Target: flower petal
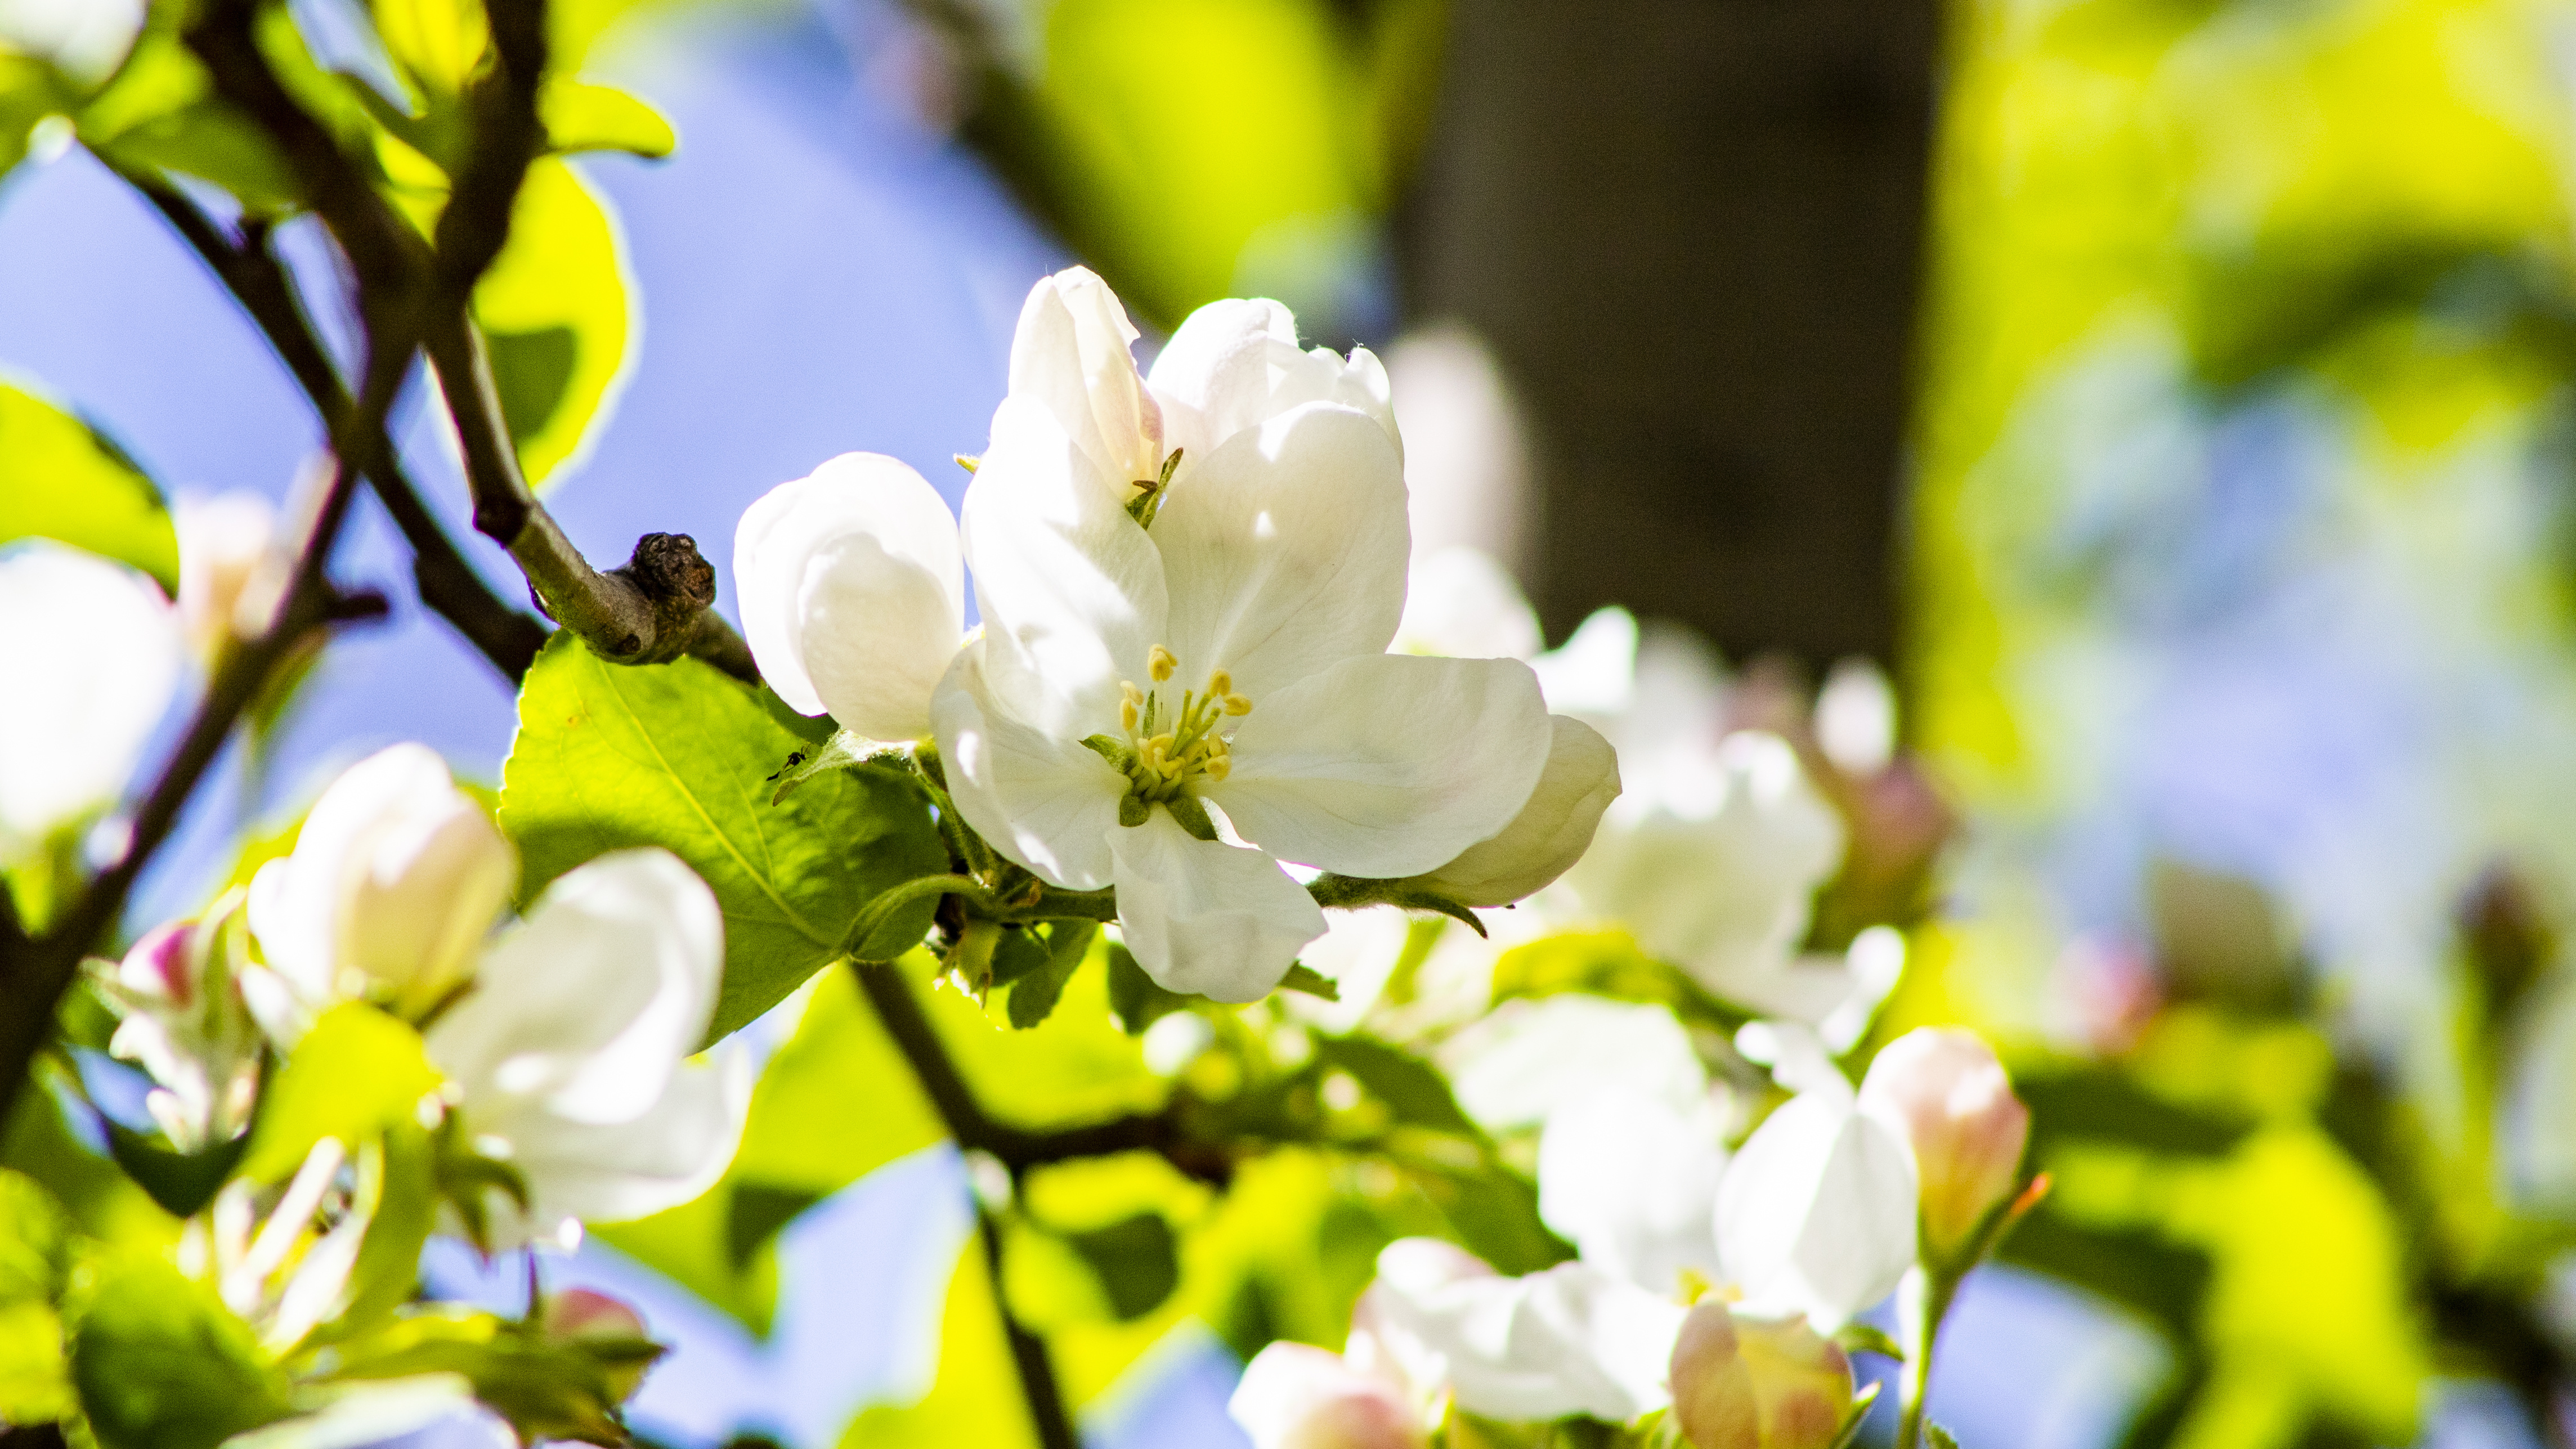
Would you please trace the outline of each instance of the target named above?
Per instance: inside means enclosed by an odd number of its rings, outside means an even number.
[[[1540,1216],[1552,1230],[1576,1245],[1584,1261],[1653,1293],[1676,1294],[1686,1270],[1714,1282],[1721,1270],[1710,1224],[1727,1156],[1721,1145],[1724,1124],[1705,1097],[1692,1110],[1680,1111],[1652,1094],[1612,1087],[1570,1102],[1550,1115],[1540,1137],[1537,1169]]]
[[[874,740],[911,740],[927,732],[927,703],[963,632],[964,574],[956,524],[935,489],[909,466],[881,454],[852,453],[833,458],[806,478],[774,488],[745,511],[735,539],[735,575],[745,636],[766,680],[792,708],[810,716],[828,711],[845,727]]]
[[[1147,974],[1167,989],[1234,1003],[1257,1001],[1277,986],[1304,945],[1325,933],[1325,917],[1303,888],[1263,851],[1191,837],[1167,812],[1157,809],[1140,826],[1116,828],[1110,838],[1123,939]]]
[[[1126,777],[1076,739],[1042,730],[1020,719],[991,690],[984,667],[995,646],[989,635],[972,640],[960,653],[932,702],[932,717],[951,795],[968,824],[1004,855],[1060,888],[1091,891],[1109,885],[1113,871],[1109,837],[1116,828],[1118,802],[1128,789]],[[1069,715],[1071,707],[1056,703],[1044,712]]]
[[[1307,402],[1331,402],[1357,410],[1376,421],[1402,455],[1385,367],[1365,348],[1355,349],[1347,360],[1324,348],[1299,351],[1294,318],[1283,304],[1266,299],[1229,299],[1206,304],[1184,321],[1156,359],[1147,381],[1164,415],[1166,445],[1182,449],[1185,461],[1206,456],[1231,437]]]
[[[1039,281],[1024,304],[1010,352],[1010,396],[1044,407],[1095,467],[1097,484],[1114,490],[1110,501],[1123,505],[1132,484],[1158,479],[1164,449],[1159,411],[1136,368],[1130,347],[1139,334],[1109,286],[1089,269],[1074,267]]]
[[[467,1108],[468,1130],[506,1139],[531,1191],[531,1213],[517,1224],[519,1242],[529,1237],[559,1239],[564,1221],[620,1222],[650,1215],[695,1199],[722,1177],[737,1149],[749,1107],[752,1075],[747,1058],[738,1050],[722,1049],[714,1061],[681,1063],[661,1090],[632,1120],[606,1124],[575,1121],[532,1103],[516,1103],[503,1115],[480,1115]],[[497,1198],[495,1249],[517,1245],[508,1229],[518,1215]]]
[[[1740,1149],[1720,1185],[1714,1221],[1719,1252],[1728,1274],[1743,1287],[1748,1304],[1757,1310],[1805,1312],[1825,1333],[1889,1295],[1916,1259],[1917,1175],[1912,1152],[1900,1131],[1858,1107],[1847,1084],[1805,1090],[1775,1111]]]
[[[1541,633],[1536,617],[1516,582],[1493,557],[1474,547],[1458,543],[1414,559],[1409,572],[1407,597],[1393,646],[1400,652],[1466,658],[1513,658],[1529,661],[1540,653]]]
[[[486,954],[474,991],[438,1019],[426,1035],[431,1058],[461,1087],[470,1114],[478,1102],[510,1097],[541,1101],[546,1113],[582,1125],[624,1123],[653,1106],[680,1060],[694,1050],[706,1032],[722,967],[723,917],[711,889],[678,858],[657,847],[613,852],[565,874],[549,887],[525,919]]]
[[[1415,880],[1424,888],[1468,906],[1501,906],[1523,899],[1558,879],[1583,855],[1592,842],[1600,817],[1621,791],[1616,754],[1598,732],[1569,716],[1550,715],[1551,748],[1541,776],[1524,805],[1502,831],[1480,842],[1436,870]]]
[[[1581,1413],[1621,1424],[1668,1402],[1663,1380],[1685,1309],[1577,1260],[1521,1278],[1471,1276],[1424,1283],[1382,1274],[1366,1295],[1371,1332],[1411,1362],[1415,1377],[1447,1381],[1460,1408],[1485,1417],[1515,1421],[1550,1420]]]
[[[39,848],[52,832],[112,803],[122,792],[177,685],[183,654],[179,618],[153,585],[140,574],[75,549],[37,540],[12,547],[0,564],[0,676],[9,679],[13,704],[0,718],[0,863],[10,863]]]
[[[1144,677],[1148,656],[1165,627],[1164,565],[1145,531],[1098,485],[1097,473],[1046,412],[1013,397],[996,413],[994,441],[964,499],[962,529],[988,646],[987,681],[1019,718],[1073,739],[1116,727],[1120,680]]]
[[[1161,554],[1169,592],[1170,646],[1180,661],[1182,682],[1192,685],[1218,666],[1231,670],[1238,691],[1261,703],[1266,695],[1350,656],[1379,654],[1392,638],[1403,608],[1409,536],[1400,458],[1368,418],[1345,408],[1312,404],[1240,434],[1176,474],[1150,535]]]
[[[1232,739],[1232,774],[1204,790],[1243,836],[1281,858],[1355,876],[1392,879],[1436,869],[1508,825],[1531,796],[1549,757],[1554,732],[1532,673],[1517,661],[1371,655],[1348,659],[1261,700]]]

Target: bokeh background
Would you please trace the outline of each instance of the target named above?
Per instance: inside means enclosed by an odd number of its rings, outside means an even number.
[[[574,169],[609,217],[627,316],[608,407],[553,475],[551,506],[594,559],[653,529],[694,534],[728,577],[733,520],[760,492],[852,448],[894,453],[957,495],[1000,393],[1012,320],[1032,280],[1077,258],[1104,272],[1155,337],[1216,296],[1276,295],[1317,341],[1386,353],[1407,432],[1418,547],[1473,542],[1506,561],[1556,640],[1613,602],[1703,631],[1748,689],[1779,690],[1859,655],[1900,681],[1905,740],[1963,820],[1894,1017],[1972,1020],[2008,1043],[2059,1191],[1966,1294],[1935,1385],[1935,1415],[1975,1449],[2567,1444],[2576,1303],[2576,985],[2555,950],[2576,903],[2576,643],[2570,521],[2576,365],[2576,11],[2560,0],[591,0],[591,73],[652,100],[681,136],[670,161],[585,158]],[[597,1240],[550,1272],[633,1296],[679,1349],[637,1403],[638,1427],[667,1445],[912,1443],[895,1419],[852,1417],[931,1388],[943,1296],[969,1221],[963,1165],[934,1148],[786,1202],[744,1292],[707,1292]],[[287,376],[197,263],[134,196],[77,149],[18,168],[0,188],[0,368],[79,409],[178,492],[287,491],[321,441]],[[471,778],[496,782],[514,717],[507,684],[433,619],[404,608],[335,648],[264,754],[233,762],[144,887],[138,920],[193,908],[240,829],[289,815],[336,767],[397,738],[427,739]],[[1099,1445],[1240,1444],[1221,1409],[1238,1361],[1219,1331],[1184,1324],[1086,1406]],[[404,448],[463,538],[462,491],[431,409],[411,400]],[[399,539],[371,515],[341,557],[344,577],[399,579]],[[508,1301],[461,1256],[432,1263],[440,1292]],[[317,48],[350,31],[337,0],[296,0]]]

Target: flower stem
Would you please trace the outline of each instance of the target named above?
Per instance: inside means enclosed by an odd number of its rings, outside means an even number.
[[[1895,1440],[1895,1449],[1920,1449],[1932,1363],[1940,1327],[1956,1295],[1962,1275],[1947,1268],[1926,1267],[1921,1270],[1925,1276],[1923,1296],[1918,1309],[1903,1326],[1907,1336],[1902,1398],[1902,1415]]]

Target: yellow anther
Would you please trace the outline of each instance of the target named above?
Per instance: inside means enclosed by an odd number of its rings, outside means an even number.
[[[1211,697],[1222,697],[1231,695],[1234,690],[1230,672],[1220,667],[1210,674],[1206,693]]]
[[[1141,708],[1145,699],[1144,693],[1131,681],[1121,680],[1122,697],[1126,703]]]
[[[1139,709],[1137,701],[1132,697],[1122,701],[1121,711],[1122,731],[1132,735],[1136,729],[1139,721]]]
[[[1159,645],[1154,646],[1149,657],[1149,673],[1152,680],[1157,683],[1168,681],[1177,669],[1177,659],[1166,647]]]
[[[1241,716],[1249,714],[1253,707],[1253,702],[1245,696],[1228,692],[1223,699],[1223,707],[1226,714],[1233,716]]]
[[[1211,780],[1222,782],[1230,775],[1230,755],[1221,753],[1211,757],[1205,768],[1205,772]]]

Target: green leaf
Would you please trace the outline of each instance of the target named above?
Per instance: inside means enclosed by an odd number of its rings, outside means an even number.
[[[863,908],[890,886],[946,870],[946,855],[919,791],[881,771],[836,772],[813,781],[784,803],[770,804],[767,778],[798,742],[766,712],[753,691],[694,658],[656,666],[608,665],[567,634],[556,635],[522,685],[519,732],[505,767],[500,822],[522,853],[524,903],[562,872],[615,848],[658,844],[679,856],[713,888],[726,916],[726,968],[709,1040],[731,1032],[776,1004],[822,966],[857,946],[892,958],[927,931],[935,901],[926,898],[897,912],[869,943],[845,940]]]
[[[267,1090],[240,1174],[262,1181],[279,1182],[296,1171],[319,1140],[336,1137],[353,1150],[392,1128],[413,1123],[420,1099],[437,1090],[443,1078],[428,1059],[422,1038],[413,1028],[374,1007],[354,1002],[331,1008],[314,1023]]]
[[[178,33],[178,6],[158,6],[130,56],[107,86],[77,113],[78,134],[82,143],[118,169],[165,176],[174,172],[212,185],[235,198],[250,213],[274,217],[298,208],[301,194],[283,157],[256,126],[214,95],[210,77]],[[309,71],[309,62],[285,67],[291,72]]]
[[[669,156],[677,145],[677,136],[667,119],[647,103],[625,92],[605,86],[558,78],[549,80],[541,97],[541,116],[550,150],[559,153],[612,149],[655,160]]]
[[[1482,1141],[1483,1133],[1458,1105],[1446,1080],[1432,1064],[1401,1049],[1368,1036],[1316,1037],[1317,1062],[1344,1070],[1372,1095],[1387,1104],[1398,1122]]]
[[[242,1156],[249,1140],[247,1135],[196,1153],[179,1153],[142,1134],[111,1121],[106,1125],[111,1153],[118,1165],[164,1209],[176,1217],[189,1218],[211,1201]]]
[[[515,205],[507,243],[476,289],[473,313],[485,332],[495,384],[523,470],[531,483],[540,483],[581,456],[608,419],[611,399],[630,362],[631,309],[622,241],[603,200],[561,159],[545,158],[530,165]]]
[[[28,536],[48,538],[124,562],[150,574],[175,596],[178,565],[176,533],[161,492],[134,461],[97,429],[26,389],[0,381],[0,546]]]
[[[1141,1034],[1153,1021],[1183,1007],[1190,998],[1162,987],[1148,976],[1123,943],[1112,942],[1107,951],[1109,1003],[1121,1026],[1131,1035]]]
[[[71,1382],[59,1314],[51,1303],[29,1300],[0,1305],[0,1421],[17,1426],[53,1422],[77,1412],[78,1404]]]
[[[1671,965],[1648,956],[1626,931],[1561,932],[1506,951],[1496,960],[1492,981],[1493,1000],[1576,992],[1667,1006],[1684,1021],[1730,1032],[1750,1018],[1747,1014],[1718,1002]]]
[[[659,1351],[631,1340],[547,1339],[532,1327],[461,1309],[422,1309],[341,1348],[334,1381],[393,1379],[433,1373],[460,1373],[473,1384],[475,1397],[510,1421],[526,1443],[542,1438],[571,1439],[608,1447],[631,1442],[617,1418],[622,1373]]]
[[[155,1251],[104,1251],[78,1269],[66,1307],[71,1371],[88,1423],[102,1449],[214,1449],[230,1436],[284,1418],[290,1410],[286,1378],[262,1359],[249,1327],[224,1308],[207,1286],[182,1275]]]
[[[1927,1442],[1935,1449],[1959,1449],[1958,1442],[1954,1435],[1941,1425],[1926,1420],[1924,1424]]]
[[[1087,958],[1099,929],[1096,923],[1086,921],[1055,921],[1046,927],[1045,958],[1040,967],[1013,984],[1006,1011],[1013,1027],[1024,1031],[1039,1026],[1052,1015],[1070,980]]]
[[[1179,1285],[1178,1239],[1167,1219],[1161,1213],[1143,1212],[1101,1228],[1062,1235],[1097,1274],[1114,1316],[1122,1322],[1137,1319],[1160,1307]]]
[[[0,1169],[0,1304],[32,1300],[51,1303],[60,1295],[70,1264],[70,1225],[62,1209],[41,1186],[21,1172]]]
[[[884,748],[844,729],[833,733],[818,747],[791,752],[781,769],[768,778],[776,784],[770,803],[779,803],[809,779],[830,770],[859,768],[878,765],[900,766],[901,752]],[[764,691],[768,699],[775,696]]]
[[[30,56],[0,53],[0,180],[27,154],[32,129],[47,116],[64,112],[74,104],[73,89],[52,65]]]
[[[772,1055],[758,1082],[731,1176],[739,1180],[793,1189],[818,1197],[839,1190],[880,1166],[945,1139],[945,1129],[900,1054],[860,994],[850,972],[841,969],[818,980],[794,1035]]]
[[[755,1181],[734,1184],[726,1195],[726,1257],[736,1274],[748,1267],[758,1250],[786,1225],[822,1199],[822,1195],[808,1189],[779,1187]]]
[[[348,1307],[321,1332],[325,1340],[336,1340],[376,1328],[416,1295],[420,1254],[436,1222],[439,1204],[434,1148],[428,1131],[408,1122],[388,1129],[378,1143],[360,1149],[357,1209],[370,1213],[369,1223],[347,1286]]]
[[[1296,991],[1336,1003],[1340,1000],[1337,982],[1301,962],[1293,963],[1280,984],[1280,989]]]

